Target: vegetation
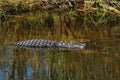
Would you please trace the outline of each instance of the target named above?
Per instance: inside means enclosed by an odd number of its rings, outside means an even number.
[[[80,6],[80,2],[78,5],[77,1],[73,7],[71,7],[66,3],[65,2],[61,2],[61,4],[55,3],[53,4],[45,2],[38,2],[40,1],[30,3],[20,2],[15,3],[9,2],[1,2],[1,18],[1,24],[6,27],[9,26],[14,26],[11,24],[17,24],[19,25],[15,26],[17,30],[17,28],[21,28],[23,27],[27,29],[28,28],[39,29],[37,28],[41,29],[44,27],[48,27],[53,35],[54,38],[54,36],[53,32],[54,26],[59,26],[60,31],[61,30],[61,26],[64,26],[64,24],[66,25],[65,30],[70,31],[73,36],[75,37],[75,32],[74,34],[73,29],[82,28],[84,28],[84,30],[96,30],[96,29],[95,25],[96,26],[100,27],[98,29],[105,25],[108,26],[110,25],[114,27],[115,26],[120,26],[119,19],[120,21],[120,7],[119,9],[120,4],[115,1],[110,2],[106,2],[101,0],[96,0],[95,2],[87,1],[85,1],[85,4],[81,3],[84,4]],[[114,29],[109,29],[111,30],[115,29],[113,28]],[[112,28],[111,26],[110,28]],[[58,23],[60,24],[57,24]],[[118,36],[118,33],[117,34]]]
[[[1,65],[7,67],[8,69],[7,73],[2,73],[7,75],[8,80],[112,80],[120,80],[120,45],[119,41],[120,33],[120,5],[118,0],[111,0],[113,1],[105,0],[87,0],[83,3],[77,3],[76,1],[73,7],[65,3],[64,1],[60,4],[53,4],[45,2],[41,2],[40,0],[36,2],[28,2],[24,0],[24,2],[10,2],[6,1],[0,2],[0,34],[1,32],[0,40],[0,71],[4,70]],[[60,40],[58,41],[64,40],[69,41],[86,42],[88,47],[84,50],[76,51],[69,51],[47,50],[39,50],[41,51],[23,49],[14,47],[8,46],[8,44],[18,41],[32,39],[36,39],[34,38],[41,39],[47,39]],[[61,7],[57,5],[62,5]]]
[[[12,18],[13,20],[13,17],[21,16],[22,18],[22,13],[26,13],[27,11],[27,13],[31,12],[33,13],[37,11],[40,12],[44,12],[42,13],[46,12],[54,14],[61,15],[58,13],[64,14],[64,13],[68,16],[68,20],[71,20],[73,18],[78,19],[79,17],[81,21],[82,19],[84,22],[83,26],[86,26],[90,24],[94,26],[97,26],[101,24],[108,24],[112,22],[112,23],[117,25],[116,23],[118,23],[118,25],[119,25],[119,22],[118,22],[120,18],[120,7],[119,9],[120,4],[115,1],[109,2],[110,3],[106,2],[105,2],[101,0],[98,0],[94,2],[90,1],[85,1],[85,5],[84,3],[77,3],[77,2],[70,6],[67,2],[61,2],[57,3],[57,2],[53,4],[52,3],[44,2],[38,2],[40,1],[29,3],[21,2],[21,1],[17,3],[5,2],[1,2],[1,11],[0,9],[1,16],[0,14],[1,18],[1,22],[7,21],[8,20]],[[37,20],[36,18],[35,20]],[[115,19],[116,21],[114,21]],[[34,23],[33,21],[32,23]]]

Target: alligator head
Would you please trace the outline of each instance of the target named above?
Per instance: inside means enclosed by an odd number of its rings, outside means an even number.
[[[74,50],[84,49],[86,47],[86,43],[73,42],[58,42],[57,46],[60,48],[65,49],[76,49]]]

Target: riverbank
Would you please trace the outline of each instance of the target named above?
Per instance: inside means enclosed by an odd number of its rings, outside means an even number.
[[[115,1],[117,2],[113,1],[115,2],[112,1],[110,5],[110,2],[109,4],[105,2],[101,2],[89,1],[85,1],[83,0],[78,2],[74,1],[70,1],[56,2],[52,3],[45,1],[25,1],[27,2],[19,1],[0,1],[0,7],[1,7],[0,11],[1,15],[17,15],[28,12],[34,12],[35,10],[40,11],[49,11],[54,12],[52,11],[62,12],[69,11],[86,12],[86,14],[89,10],[94,12],[97,9],[101,9],[105,11],[103,12],[112,12],[117,15],[120,16],[120,11],[118,10],[120,10],[119,6],[120,6],[119,2]]]
[[[39,2],[39,6],[36,6],[37,3],[38,5],[38,2],[31,3],[32,5],[30,8],[30,4],[21,2],[17,3],[3,2],[2,4],[1,9],[0,7],[1,14],[0,16],[1,20],[0,20],[2,27],[5,26],[5,27],[14,26],[13,24],[19,24],[18,28],[22,27],[27,28],[40,29],[44,27],[46,27],[50,28],[51,32],[52,35],[54,35],[52,32],[54,30],[52,30],[54,26],[59,26],[59,30],[61,27],[62,26],[68,26],[64,28],[67,28],[75,37],[75,35],[71,28],[77,29],[79,28],[83,28],[87,30],[89,29],[92,30],[96,31],[96,29],[98,30],[102,27],[100,26],[109,26],[113,27],[115,26],[119,27],[120,25],[119,20],[120,22],[120,14],[119,7],[116,7],[120,4],[115,2],[114,1],[114,7],[113,5],[109,5],[104,3],[101,3],[89,2],[88,1],[84,3],[85,4],[77,8],[77,5],[76,5],[73,7],[64,3],[58,4],[60,3],[55,4],[47,3],[40,3]],[[119,37],[119,30],[115,30],[117,28],[115,28],[110,29],[114,31],[111,32],[114,33],[118,35]],[[58,6],[62,6],[63,4],[69,7],[61,7],[61,8]],[[5,4],[3,4],[3,3],[7,3]],[[115,6],[116,3],[117,6]],[[97,26],[98,28],[96,28]],[[56,7],[57,6],[59,7]]]

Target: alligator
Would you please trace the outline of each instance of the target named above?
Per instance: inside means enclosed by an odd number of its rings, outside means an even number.
[[[22,41],[14,43],[13,45],[16,46],[28,48],[39,49],[45,49],[50,48],[61,49],[65,50],[68,49],[66,50],[72,49],[77,50],[84,49],[86,47],[86,43],[72,42],[58,41],[47,40],[41,39],[31,39],[33,40]]]

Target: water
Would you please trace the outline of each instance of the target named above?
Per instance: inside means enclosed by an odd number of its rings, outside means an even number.
[[[60,24],[59,16],[53,15],[55,16],[49,15],[46,16],[50,16],[51,20],[47,22],[51,22],[53,18],[57,20],[52,23],[47,23],[44,25],[38,23],[40,19],[39,18],[38,22],[33,20],[37,20],[31,17],[34,22],[29,23],[27,18],[24,19],[18,16],[20,18],[13,19],[9,21],[9,23],[6,22],[2,23],[2,25],[0,29],[1,36],[0,37],[0,80],[120,80],[120,42],[118,32],[116,36],[114,32],[112,34],[113,27],[111,30],[108,25],[101,27],[88,28],[86,27],[80,27],[79,23],[73,23],[69,25],[65,25],[64,21]],[[48,39],[61,41],[60,40],[79,42],[84,42],[88,45],[85,49],[81,50],[73,50],[65,51],[49,49],[40,50],[28,49],[17,47],[10,45],[12,43],[23,40],[27,40],[30,39]],[[40,17],[44,17],[42,13],[42,16],[38,16]],[[39,27],[37,26],[42,26],[41,25],[45,27]],[[70,26],[74,26],[75,27],[70,27]]]

